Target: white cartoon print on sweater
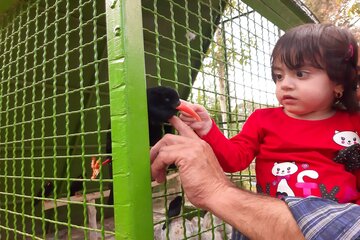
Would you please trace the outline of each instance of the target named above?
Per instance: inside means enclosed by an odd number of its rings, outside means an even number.
[[[360,143],[360,139],[359,135],[355,132],[351,131],[335,131],[335,133],[333,137],[334,142],[341,146],[348,147],[354,145],[352,144]]]
[[[295,196],[293,191],[292,190],[289,186],[287,180],[291,179],[290,178],[290,175],[294,174],[298,169],[298,168],[294,162],[287,162],[279,163],[275,162],[273,167],[272,170],[272,174],[277,177],[277,181],[276,182],[278,183],[277,188],[277,195],[284,196]]]
[[[284,162],[282,163],[274,163],[272,170],[272,174],[277,177],[277,189],[276,194],[278,197],[285,196],[296,196],[288,183],[290,176],[298,171],[297,165],[293,162]],[[304,170],[297,174],[297,181],[295,185],[298,188],[302,188],[304,197],[311,196],[311,190],[316,188],[319,186],[315,183],[311,182],[305,182],[303,177],[308,177],[312,179],[316,179],[320,176],[316,171],[312,170]],[[305,169],[309,166],[308,165],[302,167]]]

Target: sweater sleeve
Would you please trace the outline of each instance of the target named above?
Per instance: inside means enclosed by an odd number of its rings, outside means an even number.
[[[259,127],[258,120],[258,115],[255,111],[248,119],[244,125],[242,131],[231,139],[227,139],[219,129],[216,125],[214,121],[211,129],[207,135],[203,136],[203,140],[210,144],[221,166],[225,172],[233,172],[240,171],[248,167],[253,160],[256,155],[258,151],[260,140]]]

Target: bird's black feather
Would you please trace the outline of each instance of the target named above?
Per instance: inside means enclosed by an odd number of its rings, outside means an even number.
[[[164,134],[172,132],[172,127],[168,125],[163,126],[168,120],[178,112],[177,108],[180,104],[180,99],[178,93],[173,89],[168,87],[160,86],[156,87],[147,89],[147,98],[148,118],[149,138],[150,146],[154,145],[161,139]]]
[[[177,196],[170,202],[167,214],[167,224],[165,222],[162,228],[163,230],[166,229],[166,225],[168,225],[171,223],[171,218],[178,216],[181,212],[183,199],[182,196]]]
[[[73,181],[70,186],[70,196],[74,196],[77,192],[79,192],[83,190],[83,182],[81,181]],[[80,179],[78,180],[83,179],[83,175],[81,174],[76,178],[78,179]]]
[[[165,133],[171,133],[175,130],[169,125],[164,125],[168,120],[178,112],[177,108],[180,104],[180,99],[178,93],[174,89],[167,87],[159,86],[147,89],[147,100],[148,116],[149,138],[150,146],[155,145],[161,138]],[[108,132],[106,142],[106,153],[112,153],[111,140],[111,132]]]
[[[180,105],[180,99],[178,93],[173,89],[168,87],[160,86],[159,87],[149,88],[147,90],[147,102],[148,112],[149,124],[158,125],[168,121],[168,119],[174,115],[179,111],[175,108]]]
[[[109,205],[113,205],[114,201],[113,198],[113,185],[111,182],[109,185],[109,189],[110,191],[107,204]]]
[[[111,133],[110,130],[107,134],[106,145],[106,153],[110,155],[107,156],[107,159],[110,159],[110,161],[108,165],[109,176],[112,180],[113,176],[112,171],[112,155],[111,157],[112,150],[111,137]],[[109,183],[109,187],[110,193],[108,199],[108,205],[113,205],[113,183]]]
[[[180,104],[180,98],[178,94],[174,89],[167,87],[161,86],[150,88],[147,89],[147,98],[148,118],[149,140],[150,146],[154,145],[161,139],[164,134],[169,133],[173,133],[174,131],[173,127],[169,125],[164,124],[173,116],[177,114],[178,110],[176,109]],[[111,159],[112,148],[111,143],[111,132],[108,132],[106,142],[106,152],[110,155],[107,157]],[[108,200],[108,204],[111,205],[113,204],[113,185],[111,184],[109,185],[110,193]],[[110,163],[109,168],[109,175],[112,179],[112,168]],[[172,165],[168,168],[175,168],[175,165]]]
[[[42,192],[43,194],[43,189],[44,191],[44,196],[45,198],[49,197],[52,193],[54,189],[54,184],[51,182],[46,182],[42,188],[37,192],[36,196],[39,197],[43,197]],[[34,206],[36,206],[40,201],[39,199],[34,199]]]

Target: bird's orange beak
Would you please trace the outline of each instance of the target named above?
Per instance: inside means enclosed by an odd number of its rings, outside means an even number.
[[[187,105],[182,102],[181,102],[179,106],[175,108],[178,110],[184,112],[188,114],[198,121],[201,121],[201,119],[199,115],[191,108],[187,106]]]

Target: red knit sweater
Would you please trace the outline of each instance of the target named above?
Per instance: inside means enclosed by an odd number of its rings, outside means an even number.
[[[235,172],[245,169],[256,157],[256,168],[257,188],[259,192],[279,197],[286,195],[304,197],[311,195],[335,200],[341,203],[348,202],[356,202],[360,205],[360,186],[356,186],[358,181],[360,185],[360,171],[353,173],[345,171],[344,165],[334,162],[333,159],[340,150],[355,143],[359,143],[360,123],[360,114],[352,114],[342,111],[337,111],[332,117],[322,120],[302,120],[291,118],[284,113],[281,107],[256,110],[248,119],[244,125],[242,131],[231,139],[227,139],[214,124],[209,133],[202,138],[211,145],[224,171],[229,172]]]

